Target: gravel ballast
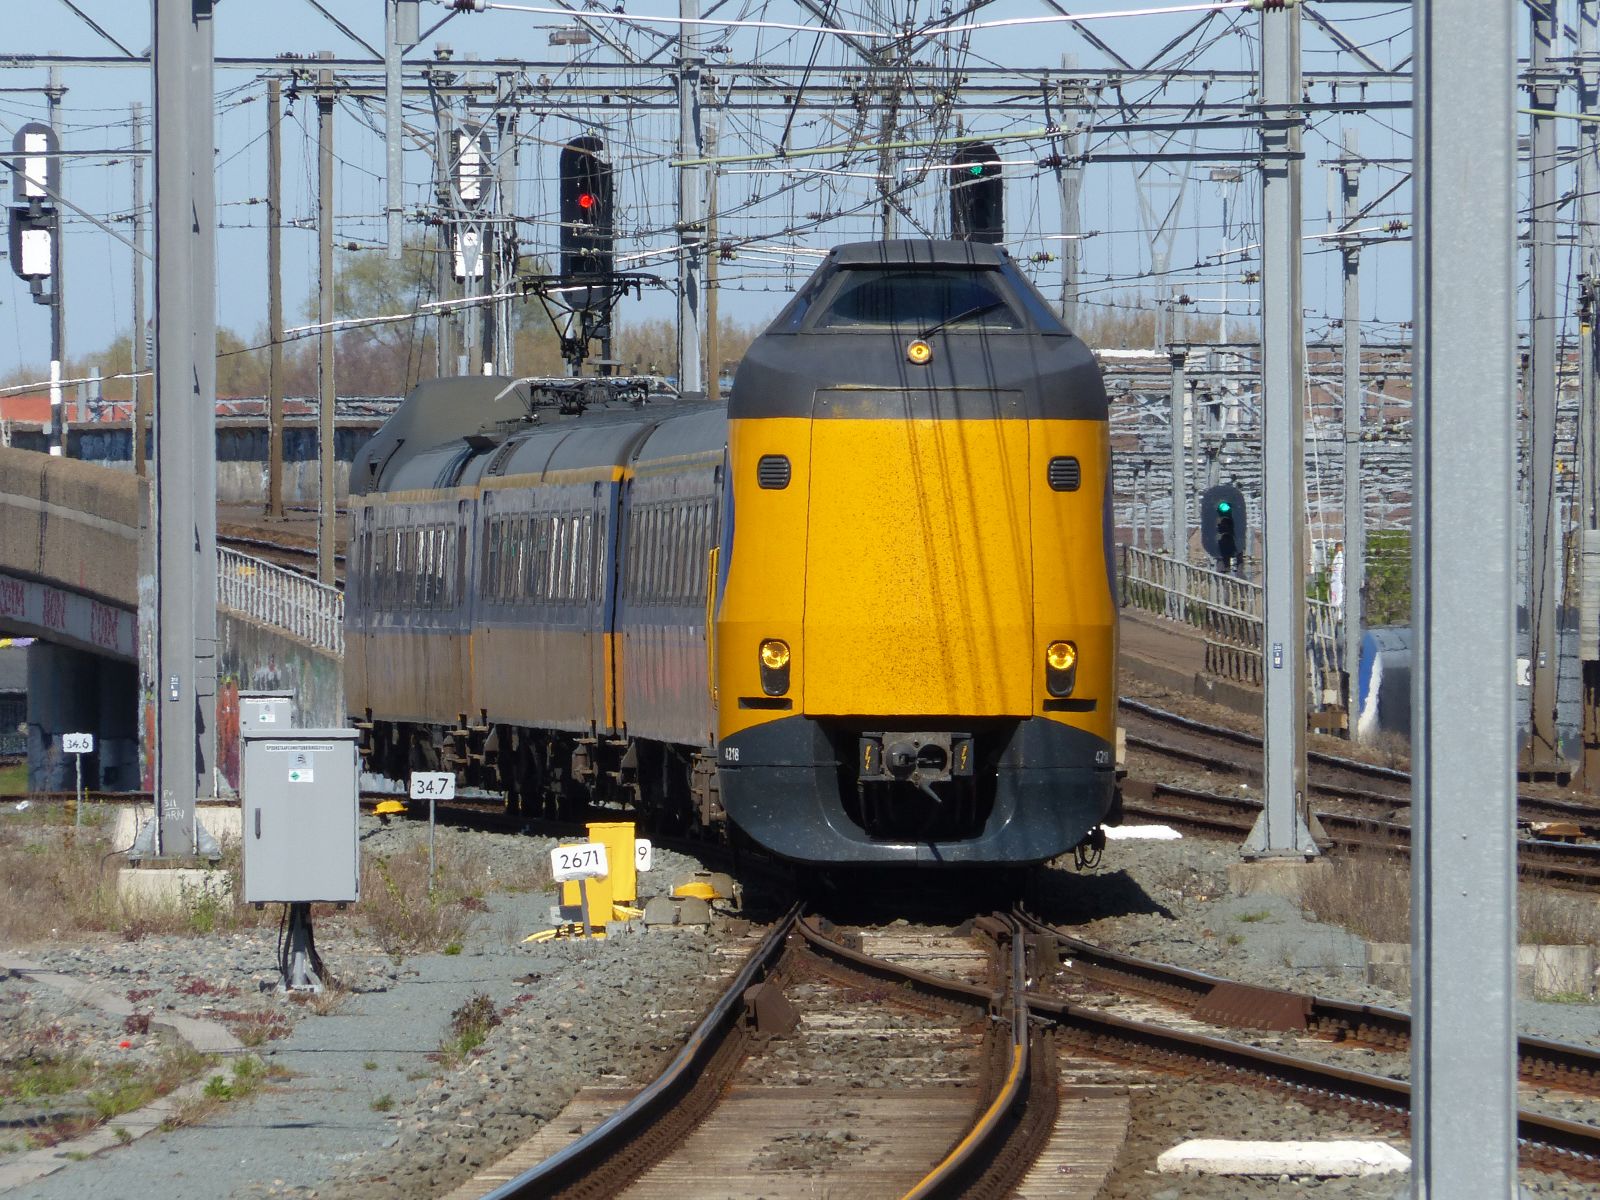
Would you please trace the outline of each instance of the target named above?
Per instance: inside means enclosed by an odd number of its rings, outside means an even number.
[[[353,913],[318,920],[322,958],[349,992],[330,1002],[307,1003],[276,995],[276,922],[201,938],[148,935],[131,943],[112,936],[5,949],[137,1001],[142,1010],[217,1020],[238,1034],[279,1033],[252,1051],[287,1073],[247,1099],[221,1104],[194,1124],[77,1162],[12,1194],[44,1200],[159,1195],[179,1200],[239,1197],[409,1198],[438,1195],[503,1155],[551,1118],[582,1085],[644,1081],[672,1053],[743,954],[736,928],[719,916],[708,930],[630,934],[601,941],[523,943],[526,934],[550,926],[549,890],[491,890],[457,954],[387,955]],[[1289,901],[1229,895],[1225,871],[1238,852],[1229,842],[1113,841],[1096,872],[1051,869],[1038,889],[1040,913],[1094,942],[1245,981],[1403,1008],[1408,998],[1365,983],[1363,942],[1344,930],[1314,922]],[[1163,1078],[1153,1090],[1136,1094],[1130,1141],[1103,1195],[1120,1200],[1315,1194],[1377,1200],[1408,1194],[1407,1179],[1205,1181],[1156,1175],[1155,1155],[1188,1137],[1324,1138],[1374,1135],[1367,1124],[1234,1086]],[[0,979],[0,1030],[22,1020],[34,1032],[59,1022],[62,1036],[93,1052],[155,1060],[163,1048],[159,1033],[129,1037],[122,1019],[75,1007],[26,979]],[[545,874],[550,838],[440,830],[441,844],[477,855],[495,879],[515,889]],[[1593,1039],[1599,1024],[1594,1004],[1520,1004],[1523,1030],[1563,1040]],[[451,1014],[482,994],[500,1021],[461,1063],[440,1060],[439,1049],[451,1036]],[[398,852],[427,836],[422,826],[367,823],[362,845],[367,856]],[[657,871],[641,878],[641,900],[664,890],[699,864],[657,847]],[[1591,1185],[1525,1175],[1533,1195],[1589,1196]],[[1372,1053],[1371,1069],[1403,1076],[1408,1059]]]

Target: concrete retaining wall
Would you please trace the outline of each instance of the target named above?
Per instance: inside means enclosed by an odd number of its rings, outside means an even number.
[[[1596,984],[1596,956],[1594,948],[1588,945],[1564,946],[1523,944],[1518,947],[1516,981],[1519,997],[1530,999],[1552,996],[1594,996]],[[1411,984],[1411,947],[1409,943],[1369,943],[1367,949],[1367,979],[1369,983],[1399,991],[1409,991]]]
[[[343,727],[346,718],[342,660],[282,634],[259,627],[225,612],[219,612],[218,721],[218,761],[222,773],[232,787],[238,787],[239,759],[238,692],[285,690],[294,693],[293,723],[300,728]]]

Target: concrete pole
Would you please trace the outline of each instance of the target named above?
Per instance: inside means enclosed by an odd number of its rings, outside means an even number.
[[[437,256],[436,296],[441,301],[455,298],[453,258],[458,230],[455,217],[455,193],[451,173],[453,130],[454,121],[448,98],[439,98],[435,108],[436,128],[434,169],[436,200],[449,216],[438,225],[439,243]],[[440,308],[436,323],[436,374],[442,378],[460,374],[457,356],[456,322],[458,315],[453,308]]]
[[[281,199],[282,144],[281,139],[281,81],[275,77],[267,80],[268,126],[267,240],[269,368],[268,387],[268,478],[266,514],[272,521],[284,518],[283,487],[284,392],[281,245],[282,208]]]
[[[1081,196],[1083,171],[1081,162],[1072,157],[1058,172],[1063,236],[1061,244],[1061,318],[1070,330],[1078,324],[1082,252],[1081,231]],[[1064,155],[1076,155],[1079,151],[1079,136],[1074,133],[1062,138]]]
[[[1364,627],[1363,596],[1365,556],[1365,529],[1360,436],[1363,412],[1361,380],[1361,352],[1359,264],[1360,248],[1358,238],[1348,235],[1343,244],[1343,298],[1342,321],[1343,342],[1344,540],[1344,670],[1347,682],[1347,735],[1353,739],[1359,702],[1359,660]],[[1343,201],[1343,225],[1352,227],[1358,216],[1360,167],[1356,129],[1345,129],[1340,174]]]
[[[389,259],[397,260],[402,256],[403,240],[403,92],[402,57],[404,49],[400,31],[401,0],[384,0],[385,16],[385,143],[386,161],[385,176],[386,194],[385,207],[387,243],[386,254]]]
[[[686,166],[678,168],[677,224],[679,237],[678,278],[677,385],[680,396],[698,399],[706,394],[702,371],[703,331],[702,326],[703,216],[702,167]],[[692,24],[680,26],[677,97],[679,110],[678,157],[697,158],[702,153],[700,86],[701,63]],[[699,0],[679,0],[679,16],[687,21],[699,18]]]
[[[1412,1013],[1412,1195],[1419,1200],[1503,1200],[1518,1193],[1513,948],[1516,925],[1515,859],[1514,584],[1515,376],[1515,7],[1472,0],[1434,0],[1415,7],[1414,262],[1415,341],[1413,602]]]
[[[718,179],[716,169],[711,167],[707,172],[706,311],[707,318],[706,393],[708,401],[715,403],[720,401],[720,367],[721,361],[719,299],[720,258],[718,224]],[[714,118],[706,130],[707,156],[715,156],[719,133],[719,127]]]
[[[133,312],[131,393],[133,400],[130,417],[131,451],[136,474],[141,477],[146,474],[146,433],[149,423],[153,385],[141,377],[147,366],[146,350],[145,271],[143,249],[146,241],[145,220],[144,152],[145,148],[143,105],[134,101],[131,105],[132,144],[135,152],[132,157],[132,216],[134,245],[139,248],[132,256]]]
[[[1556,345],[1561,315],[1557,305],[1556,252],[1556,130],[1554,118],[1532,117],[1532,200],[1530,226],[1530,399],[1532,415],[1529,454],[1531,480],[1530,595],[1531,720],[1526,765],[1532,772],[1553,772],[1560,763],[1556,725],[1557,632],[1556,625],[1556,557],[1561,539],[1555,527],[1554,476],[1555,414],[1557,386]],[[1557,30],[1554,0],[1528,0],[1532,27],[1529,93],[1533,109],[1554,110],[1558,89],[1547,65]]]
[[[1263,11],[1260,17],[1262,56],[1262,416],[1264,583],[1264,653],[1265,805],[1243,849],[1247,857],[1313,857],[1318,853],[1304,818],[1306,678],[1305,599],[1304,373],[1301,248],[1301,116],[1292,109],[1300,102],[1300,7]]]
[[[1167,533],[1168,553],[1179,562],[1188,562],[1188,480],[1185,459],[1185,437],[1186,425],[1185,406],[1187,345],[1175,341],[1168,346],[1171,376],[1169,398],[1169,428],[1171,443],[1172,504]],[[1178,318],[1174,313],[1174,326]]]
[[[153,54],[155,106],[156,411],[157,741],[158,852],[164,856],[187,856],[195,852],[195,801],[209,768],[199,751],[198,736],[203,723],[196,692],[196,604],[201,551],[193,487],[195,461],[203,455],[214,458],[214,443],[204,444],[200,417],[209,399],[201,394],[196,325],[195,268],[206,260],[197,246],[211,231],[197,228],[198,187],[210,181],[210,173],[193,171],[194,160],[208,161],[211,147],[191,144],[196,132],[189,110],[201,101],[200,73],[193,58],[198,38],[195,26],[210,17],[203,0],[154,0]]]
[[[517,129],[518,110],[515,101],[515,76],[502,72],[497,78],[498,118],[496,157],[498,190],[497,211],[500,219],[494,226],[494,259],[497,269],[493,290],[496,295],[510,291],[516,277],[518,256],[517,213],[517,179],[520,160]],[[507,376],[515,376],[512,299],[503,297],[494,302],[495,345],[492,356],[496,371]]]
[[[319,71],[317,96],[319,164],[318,179],[319,281],[319,418],[318,581],[331,586],[335,577],[335,543],[337,524],[337,502],[334,483],[336,395],[333,297],[334,283],[333,250],[334,159],[333,148],[334,71],[325,68]],[[321,57],[332,57],[330,52],[322,52]]]
[[[1061,211],[1061,318],[1070,330],[1077,323],[1081,272],[1081,196],[1083,167],[1077,158],[1080,148],[1080,136],[1074,131],[1060,138],[1061,165],[1057,169]],[[1076,84],[1062,91],[1062,123],[1072,120],[1082,94]],[[1073,65],[1072,56],[1063,56],[1063,69]]]

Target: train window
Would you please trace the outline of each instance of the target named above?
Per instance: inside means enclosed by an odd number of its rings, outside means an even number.
[[[580,560],[580,599],[587,604],[592,600],[593,592],[594,524],[594,517],[592,513],[586,513],[582,519],[582,544],[583,550]]]
[[[872,268],[840,271],[841,280],[814,326],[818,328],[904,327],[929,332],[935,325],[954,330],[1018,329],[1024,323],[999,286],[998,272],[919,268]]]
[[[640,604],[654,604],[656,568],[659,557],[658,524],[658,511],[652,508],[641,512],[642,556],[642,574],[639,590]]]
[[[572,545],[569,552],[570,572],[568,590],[568,600],[576,602],[582,599],[581,582],[585,575],[586,557],[587,521],[582,515],[576,515],[571,518]]]
[[[480,568],[483,592],[485,600],[493,600],[495,590],[495,580],[498,567],[498,518],[490,517],[483,524],[483,545]]]
[[[1070,332],[1032,281],[1008,258],[1002,265],[1001,272],[1025,313],[1040,333],[1064,335]]]
[[[767,333],[796,333],[823,287],[833,279],[833,272],[815,272],[769,327]]]
[[[562,535],[565,524],[559,516],[553,516],[548,519],[550,533],[549,536],[545,598],[552,603],[559,598],[559,587]]]

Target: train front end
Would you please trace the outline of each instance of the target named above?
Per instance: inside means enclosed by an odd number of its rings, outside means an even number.
[[[968,242],[887,242],[838,247],[743,360],[729,403],[729,453],[714,640],[720,792],[728,816],[759,843],[788,858],[825,865],[999,866],[1043,862],[1084,842],[1106,818],[1114,797],[1116,614],[1109,528],[1109,448],[1105,394],[1096,364],[1002,251]]]

